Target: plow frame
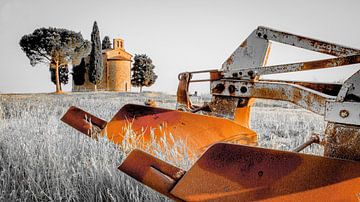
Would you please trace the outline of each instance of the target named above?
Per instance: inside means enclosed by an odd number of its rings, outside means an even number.
[[[339,145],[348,145],[352,148],[343,155],[325,152],[328,156],[360,160],[360,70],[356,72],[342,84],[332,83],[324,83],[278,80],[269,80],[261,79],[260,76],[265,75],[320,69],[351,65],[360,63],[360,50],[340,45],[272,29],[260,26],[252,32],[223,64],[220,70],[215,69],[180,73],[179,77],[180,81],[178,91],[178,105],[191,112],[205,111],[212,115],[238,120],[240,125],[249,126],[251,104],[250,99],[257,98],[287,101],[320,115],[329,123],[327,129],[333,123],[340,128],[355,128],[351,134],[346,134],[347,138],[343,138]],[[269,66],[265,66],[270,50],[270,40],[292,46],[329,55],[336,57],[334,58]],[[189,93],[189,85],[193,82],[210,82],[210,89],[212,96],[212,101],[199,107],[191,104]],[[192,75],[201,73],[210,73],[209,79],[192,80]],[[341,133],[347,130],[326,129],[325,134],[325,140],[335,131]],[[336,144],[325,144],[325,151],[336,150]],[[245,118],[238,118],[248,116]]]

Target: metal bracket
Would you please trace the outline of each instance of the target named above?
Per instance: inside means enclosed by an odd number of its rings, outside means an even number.
[[[345,102],[327,101],[326,103],[325,116],[325,120],[329,122],[341,123],[345,124],[360,125],[360,103],[354,102]]]
[[[353,85],[354,84],[349,83],[345,83],[340,90],[336,99],[336,101],[341,102],[343,102],[349,90]]]
[[[263,81],[253,82],[244,81],[225,79],[220,80],[211,83],[212,94],[217,96],[218,95],[233,97],[248,98],[258,98],[278,100],[288,101],[300,106],[304,108],[320,115],[325,115],[325,104],[327,100],[335,100],[336,96],[331,96],[299,85],[287,83],[275,82],[261,82]],[[222,92],[218,91],[222,89]]]

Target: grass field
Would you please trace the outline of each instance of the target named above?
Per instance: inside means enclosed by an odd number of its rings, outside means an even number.
[[[138,183],[117,170],[126,153],[137,146],[132,138],[136,135],[128,128],[128,136],[122,145],[114,145],[102,137],[97,142],[80,134],[60,121],[59,120],[71,104],[77,106],[95,115],[108,120],[126,103],[142,104],[147,98],[153,99],[162,107],[174,109],[175,105],[175,97],[169,95],[149,93],[138,94],[132,93],[80,93],[64,95],[41,94],[27,95],[0,95],[0,201],[163,201],[168,200],[150,189]],[[325,127],[321,117],[289,105],[270,102],[262,102],[252,109],[251,127],[258,133],[260,146],[265,147],[286,150],[290,150],[303,142],[314,132],[320,133]],[[194,159],[187,158],[186,151],[180,142],[176,148],[170,148],[166,146],[166,142],[155,142],[148,147],[156,156],[185,169],[189,168]],[[307,153],[320,154],[322,149],[317,146],[312,146],[304,151]],[[203,100],[198,98],[198,103]],[[179,157],[184,157],[180,162]]]

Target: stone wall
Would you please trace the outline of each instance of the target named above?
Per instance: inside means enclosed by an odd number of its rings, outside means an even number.
[[[130,73],[130,61],[122,60],[110,60],[109,62],[108,60],[109,80],[109,90],[114,91],[127,92],[131,90]]]

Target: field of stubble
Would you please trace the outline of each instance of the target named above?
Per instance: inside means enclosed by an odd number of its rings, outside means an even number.
[[[133,93],[79,93],[77,94],[58,95],[46,94],[20,95],[0,95],[0,201],[164,201],[168,200],[150,189],[138,183],[117,170],[117,169],[129,149],[136,147],[129,140],[121,145],[115,145],[102,138],[97,142],[80,134],[76,131],[58,120],[70,106],[74,105],[108,121],[125,103],[143,104],[147,98],[154,99],[160,107],[175,109],[175,97],[170,95],[150,93],[137,94]],[[324,127],[324,123],[321,117],[314,114],[284,103],[264,101],[259,101],[252,110],[251,127],[258,133],[260,146],[275,149],[290,150],[305,141],[314,132],[320,133]],[[195,159],[189,159],[176,148],[168,148],[163,141],[159,145],[153,144],[151,149],[155,155],[185,169],[189,168]],[[317,154],[322,152],[318,146],[312,146],[303,152]],[[181,161],[171,158],[175,150],[184,157]],[[195,98],[195,102],[202,102],[202,98]],[[129,129],[129,137],[134,134]]]

